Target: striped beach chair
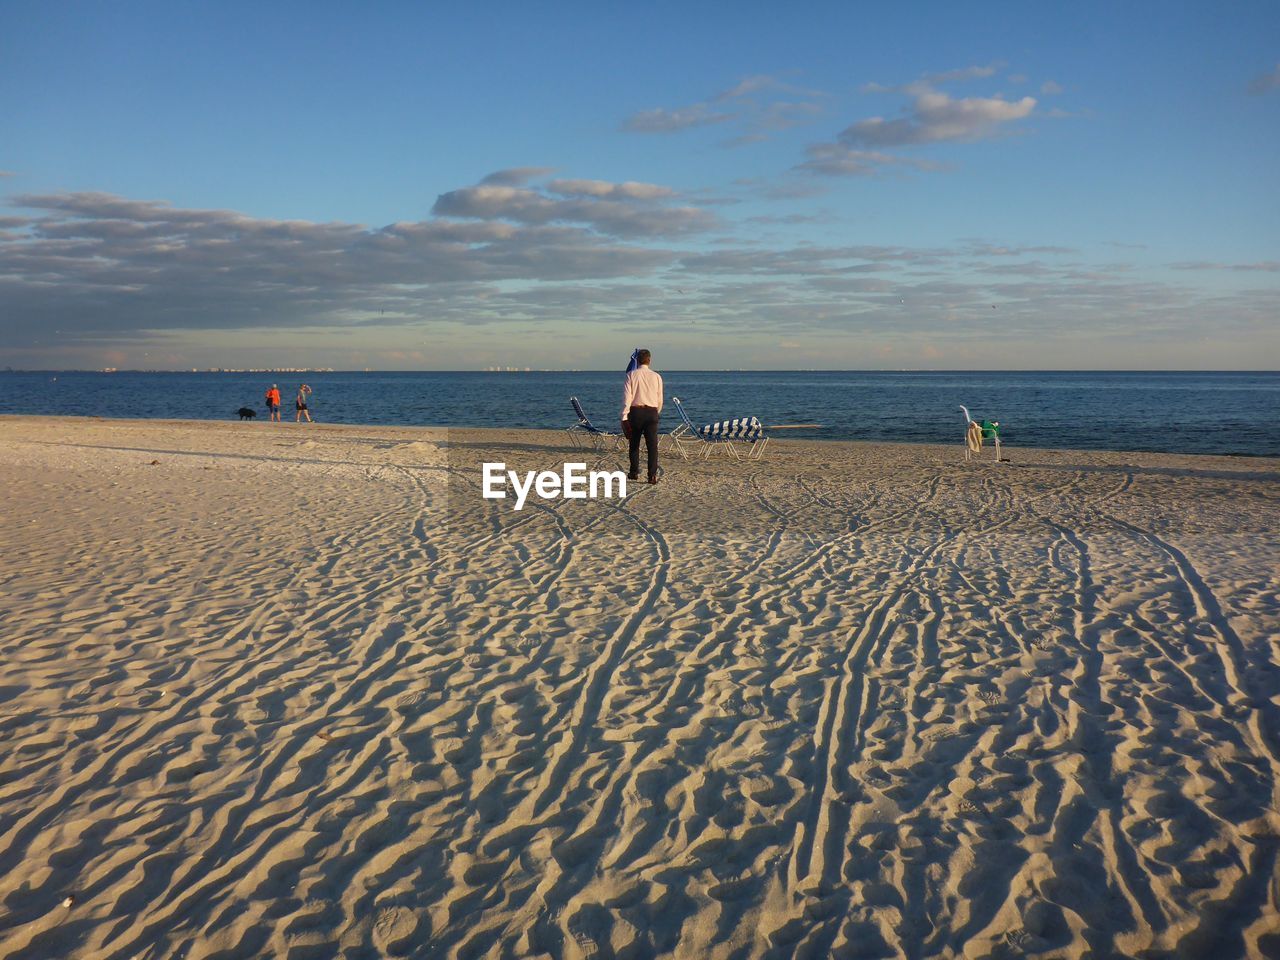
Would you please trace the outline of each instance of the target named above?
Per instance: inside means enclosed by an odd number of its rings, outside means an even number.
[[[570,402],[578,422],[565,429],[572,445],[577,449],[583,448],[582,443],[588,443],[597,454],[609,448],[616,449],[623,438],[621,433],[610,433],[595,426],[586,415],[577,397],[571,397]]]
[[[749,444],[743,456],[750,460],[757,460],[762,458],[769,439],[757,417],[738,418],[697,426],[690,419],[679,398],[672,397],[672,402],[680,416],[681,422],[669,436],[682,458],[687,460],[689,453],[701,453],[704,458],[708,458],[713,450],[720,448],[735,459],[740,459],[738,444]]]

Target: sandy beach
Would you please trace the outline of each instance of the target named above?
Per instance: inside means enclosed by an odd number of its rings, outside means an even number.
[[[0,648],[0,958],[38,958],[709,957],[1280,957],[1280,460],[1004,448],[1011,463],[963,463],[960,439],[949,447],[774,441],[764,463],[666,461],[664,481],[618,500],[483,500],[481,462],[534,471],[578,459],[560,433],[249,423],[0,417]]]

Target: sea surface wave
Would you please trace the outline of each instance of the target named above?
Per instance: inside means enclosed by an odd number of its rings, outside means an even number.
[[[975,417],[999,420],[1006,443],[1023,446],[1280,457],[1280,373],[1106,372],[665,371],[664,432],[679,423],[669,398],[679,396],[696,423],[755,415],[767,425],[817,423],[818,428],[785,431],[779,435],[815,439],[905,442],[960,442],[964,403]],[[294,374],[211,372],[0,372],[0,413],[150,418],[235,419],[239,406],[253,407],[263,420],[265,388],[278,382],[284,399],[283,416],[294,419],[293,397],[303,381],[312,386],[310,409],[318,422],[357,424],[562,428],[574,422],[568,399],[576,395],[599,426],[617,429],[622,370],[603,372],[333,372]]]

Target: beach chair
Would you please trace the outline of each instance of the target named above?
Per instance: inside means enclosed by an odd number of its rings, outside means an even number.
[[[995,449],[995,462],[1001,462],[1001,451],[1000,422],[984,419],[980,422],[974,421],[965,405],[960,405],[960,409],[964,415],[966,423],[965,446],[965,458],[966,462],[970,460],[980,452],[982,442],[992,442]]]
[[[571,397],[570,402],[578,422],[565,429],[572,445],[577,449],[582,449],[583,442],[588,443],[595,452],[600,453],[607,449],[616,449],[623,438],[622,433],[610,433],[595,426],[586,415],[577,397]]]
[[[683,460],[687,460],[690,453],[699,454],[708,459],[713,450],[722,449],[736,460],[744,456],[749,460],[758,460],[762,458],[769,439],[757,417],[739,418],[696,426],[690,419],[679,398],[673,396],[672,401],[682,421],[668,436]],[[750,444],[744,455],[740,455],[736,444]]]

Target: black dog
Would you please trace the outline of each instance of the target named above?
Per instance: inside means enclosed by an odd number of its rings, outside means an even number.
[[[252,419],[256,417],[256,411],[250,408],[245,407],[241,407],[238,412],[239,416],[241,420]]]

